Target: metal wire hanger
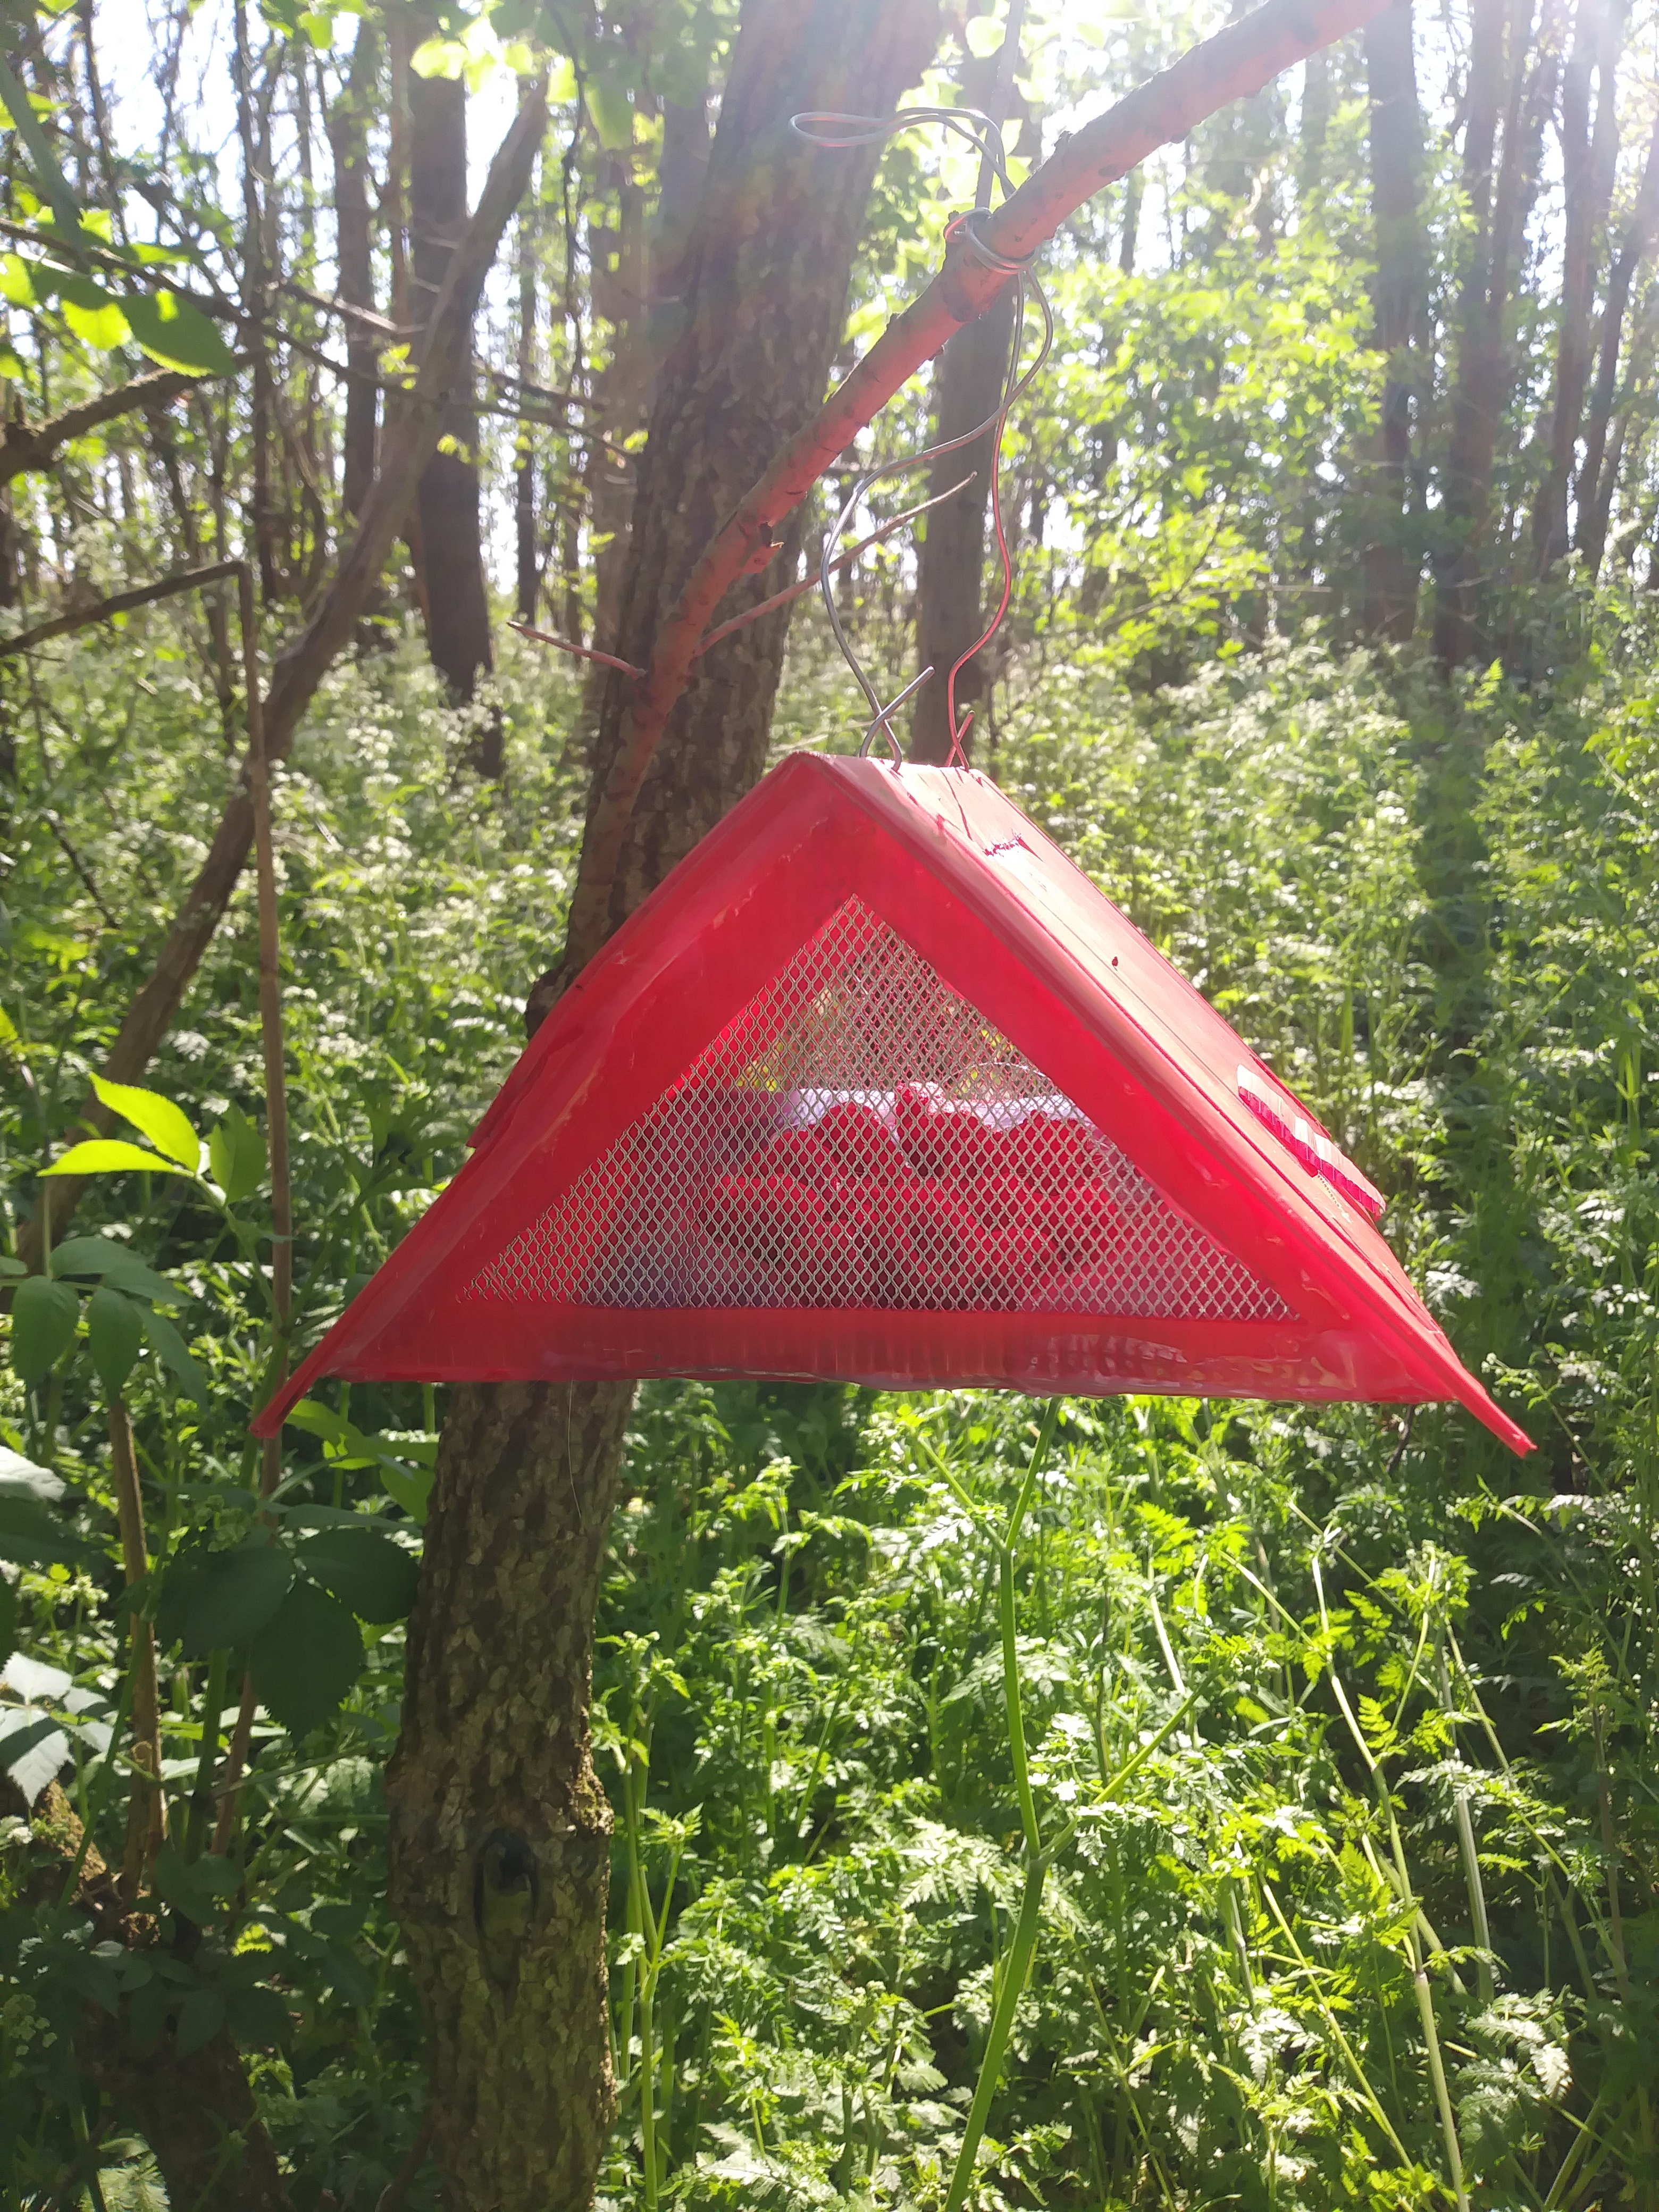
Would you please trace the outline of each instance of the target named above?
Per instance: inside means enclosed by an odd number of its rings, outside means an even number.
[[[1000,255],[984,241],[978,223],[994,210],[988,205],[978,205],[955,216],[945,228],[947,245],[963,237],[981,264],[1018,284],[1013,334],[1000,404],[993,414],[968,431],[860,473],[823,545],[819,583],[832,633],[872,713],[860,744],[860,757],[868,757],[878,731],[886,739],[895,767],[905,758],[891,719],[935,672],[931,665],[923,669],[884,707],[853,648],[836,604],[830,577],[833,554],[856,510],[873,485],[888,476],[907,472],[994,432],[990,477],[991,512],[1004,580],[999,604],[982,635],[955,661],[947,676],[947,720],[951,739],[948,766],[966,766],[964,744],[974,716],[971,708],[958,721],[955,687],[961,671],[994,637],[1004,621],[1012,595],[1012,569],[1001,512],[1000,466],[1003,436],[1010,412],[1043,367],[1053,345],[1054,321],[1050,306],[1032,270],[1032,256],[1016,260]],[[1000,125],[978,109],[929,106],[905,109],[887,118],[817,111],[793,116],[790,127],[810,144],[833,150],[876,143],[917,125],[936,124],[973,145],[981,156],[981,190],[988,170],[1007,199],[1012,193]],[[1028,291],[1041,316],[1042,339],[1030,366],[1020,373]],[[952,496],[974,479],[972,471],[943,496]]]

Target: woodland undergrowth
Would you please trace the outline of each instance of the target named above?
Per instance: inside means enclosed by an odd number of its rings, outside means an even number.
[[[1068,1401],[1019,1513],[1041,1407],[995,1395],[653,1383],[640,1395],[599,1629],[596,1755],[614,1800],[611,2019],[622,2104],[603,2188],[613,2205],[942,2206],[996,2019],[1009,2039],[968,2200],[977,2206],[1607,2208],[1659,2203],[1659,1798],[1656,1795],[1659,1345],[1650,1096],[1659,1078],[1659,751],[1651,617],[1606,601],[1571,676],[1545,690],[1304,642],[1218,660],[1183,689],[1135,690],[1076,632],[1015,667],[981,760],[1307,1098],[1390,1196],[1387,1232],[1464,1356],[1539,1442],[1519,1462],[1456,1411]],[[157,1164],[100,1177],[47,1289],[13,1315],[0,1401],[0,1626],[14,1650],[0,1714],[14,1798],[0,1836],[0,2198],[44,2207],[96,2131],[76,2051],[91,2010],[187,2043],[230,2029],[303,2207],[374,2205],[421,2124],[421,2031],[386,1893],[382,1770],[398,1726],[403,1629],[440,1408],[419,1386],[326,1388],[288,1437],[280,1490],[262,1503],[246,1425],[270,1346],[256,974],[247,902],[222,933],[149,1082],[206,1144],[198,1161],[154,1105],[128,1102]],[[470,733],[408,645],[337,670],[276,782],[301,1337],[310,1342],[440,1188],[519,1046],[521,994],[557,937],[580,814],[578,687],[511,648],[497,682],[508,774],[495,789],[466,767]],[[161,615],[6,678],[23,786],[6,855],[5,1239],[216,820],[234,762],[180,633]],[[137,1902],[164,1936],[146,1951],[100,1940],[21,1801],[40,1790],[117,1869],[148,1778],[130,1756],[135,1620],[155,1629],[167,1838]],[[777,744],[853,742],[845,685],[804,635],[778,714]],[[109,1437],[124,1408],[135,1435],[149,1571],[125,1573]],[[162,2202],[141,2142],[99,2144],[109,2207]],[[264,1684],[239,1796],[228,1765],[244,1672]],[[1021,1934],[1031,1820],[1045,1853],[1035,1945]],[[1029,1771],[1012,1756],[1004,1639],[1012,1651]]]

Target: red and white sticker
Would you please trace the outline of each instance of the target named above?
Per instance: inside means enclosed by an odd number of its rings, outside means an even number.
[[[1342,1197],[1374,1220],[1383,1212],[1387,1200],[1364,1175],[1297,1109],[1294,1098],[1247,1065],[1240,1064],[1236,1083],[1242,1103],[1298,1161],[1308,1173],[1328,1182]]]

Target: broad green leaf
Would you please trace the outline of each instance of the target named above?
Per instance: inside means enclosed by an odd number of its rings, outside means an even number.
[[[197,1544],[180,1550],[166,1568],[156,1616],[157,1638],[165,1644],[179,1644],[186,1657],[203,1657],[215,1649],[246,1646],[276,1613],[292,1583],[294,1565],[289,1553],[266,1540],[256,1540],[231,1551],[213,1551]]]
[[[217,1990],[200,1988],[189,1993],[181,2005],[174,2029],[173,2047],[176,2054],[182,2058],[204,2047],[219,2031],[225,2022],[225,2005]]]
[[[172,1371],[186,1395],[200,1407],[207,1406],[210,1395],[206,1379],[177,1329],[163,1315],[146,1309],[140,1310],[144,1333],[167,1367]]]
[[[226,1974],[222,1989],[229,2027],[241,2050],[267,2049],[284,2044],[293,2033],[295,2021],[281,1993],[264,1984],[245,1984]],[[230,1962],[233,1968],[246,1963],[240,1960]]]
[[[16,1648],[19,1618],[19,1600],[16,1588],[8,1578],[0,1575],[0,1671]]]
[[[83,1141],[72,1146],[43,1171],[46,1176],[89,1175],[138,1170],[163,1173],[180,1173],[187,1171],[161,1156],[125,1140],[101,1139]]]
[[[155,1889],[171,1908],[199,1924],[210,1919],[216,1905],[225,1904],[235,1896],[242,1880],[240,1868],[226,1856],[206,1854],[187,1863],[177,1845],[169,1840],[160,1846],[154,1859]]]
[[[87,280],[64,279],[58,285],[64,316],[72,334],[92,349],[111,352],[126,343],[132,333],[120,302]]]
[[[30,1498],[42,1503],[55,1503],[64,1495],[65,1485],[58,1476],[7,1446],[0,1444],[0,1495]]]
[[[38,1569],[55,1565],[75,1566],[87,1559],[89,1548],[36,1499],[15,1495],[0,1495],[0,1559]]]
[[[335,1712],[361,1672],[364,1656],[361,1633],[349,1610],[308,1580],[298,1579],[250,1648],[249,1671],[257,1696],[273,1717],[295,1737],[304,1736]]]
[[[380,1479],[386,1495],[418,1525],[425,1525],[434,1478],[430,1470],[410,1467],[386,1457],[377,1463]]]
[[[147,356],[161,366],[189,373],[218,375],[229,374],[234,368],[234,356],[213,320],[201,308],[170,292],[151,295],[137,294],[126,298],[121,302],[135,342]]]
[[[467,62],[467,51],[459,40],[434,37],[424,41],[411,55],[410,65],[416,74],[425,79],[456,80],[459,78]]]
[[[9,305],[27,309],[40,302],[34,277],[33,265],[15,253],[8,253],[0,258],[0,297]]]
[[[253,1121],[233,1103],[210,1133],[208,1140],[210,1170],[228,1204],[235,1205],[258,1188],[265,1171],[267,1155],[264,1137]]]
[[[305,1540],[296,1549],[296,1564],[366,1623],[380,1624],[405,1618],[412,1607],[419,1573],[416,1559],[390,1538],[369,1529],[335,1527]]]
[[[143,1340],[142,1310],[120,1291],[104,1285],[94,1291],[88,1303],[87,1314],[89,1351],[93,1366],[106,1394],[113,1399],[120,1395],[142,1350]]]
[[[111,1237],[90,1236],[68,1239],[53,1249],[51,1256],[52,1273],[58,1277],[93,1277],[108,1282],[130,1295],[144,1298],[157,1305],[173,1308],[188,1303],[188,1294],[167,1279],[153,1272],[135,1256],[129,1247]]]
[[[114,1084],[94,1073],[92,1079],[94,1091],[100,1102],[138,1129],[158,1151],[193,1175],[200,1170],[201,1144],[189,1120],[175,1103],[156,1093],[137,1086]]]
[[[13,1293],[11,1366],[27,1385],[33,1386],[46,1376],[74,1338],[79,1313],[79,1299],[70,1285],[38,1274],[21,1281]]]
[[[632,106],[623,88],[597,76],[589,82],[586,88],[586,108],[602,146],[608,151],[618,151],[632,145],[635,117]]]

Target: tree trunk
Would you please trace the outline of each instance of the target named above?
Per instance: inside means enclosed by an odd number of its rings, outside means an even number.
[[[1577,540],[1589,580],[1594,581],[1601,568],[1623,439],[1611,428],[1619,386],[1618,374],[1625,320],[1636,275],[1650,248],[1659,218],[1659,123],[1655,124],[1638,193],[1610,274],[1601,324],[1596,380],[1590,400],[1578,491]],[[1634,357],[1644,357],[1638,343]]]
[[[420,480],[417,501],[425,615],[429,654],[458,705],[472,700],[478,676],[493,669],[489,609],[482,551],[479,476],[476,462],[477,419],[471,404],[473,365],[470,343],[443,423],[444,446],[428,463]],[[467,214],[466,94],[462,80],[411,75],[409,88],[410,118],[410,196],[411,313],[422,325],[430,314]],[[489,772],[499,773],[499,757],[479,763]]]
[[[344,302],[371,312],[374,308],[373,244],[368,176],[368,132],[379,75],[380,47],[377,28],[367,16],[361,20],[348,79],[328,116],[327,127],[334,167],[338,293]],[[378,422],[378,339],[370,326],[348,319],[344,338],[348,370],[343,440],[342,499],[347,514],[358,519],[374,478]]]
[[[1409,640],[1415,627],[1419,560],[1411,538],[1413,409],[1417,381],[1413,345],[1422,299],[1425,259],[1419,204],[1422,132],[1415,74],[1412,0],[1400,0],[1369,21],[1364,33],[1370,114],[1370,142],[1377,264],[1374,289],[1373,345],[1386,359],[1376,459],[1363,503],[1366,532],[1364,628],[1367,635],[1401,643]]]
[[[1569,550],[1569,496],[1593,345],[1592,311],[1596,275],[1619,151],[1614,77],[1620,45],[1620,9],[1611,0],[1578,0],[1571,52],[1563,82],[1560,126],[1565,213],[1561,300],[1547,471],[1533,518],[1538,574],[1544,576]],[[1594,125],[1590,118],[1591,78],[1598,82]]]
[[[429,2020],[434,2140],[450,2212],[580,2212],[590,2203],[613,2099],[603,1967],[609,1814],[589,1762],[587,1707],[592,1628],[629,1393],[611,1385],[482,1387],[459,1392],[445,1427],[410,1641],[404,1736],[388,1778],[394,1896]],[[787,117],[806,107],[887,112],[927,63],[937,27],[936,0],[746,0],[686,270],[684,329],[659,381],[635,510],[622,624],[623,651],[638,655],[717,527],[779,447],[818,409],[836,344],[875,155],[819,153],[792,138]],[[630,910],[760,775],[785,641],[785,620],[771,617],[707,656],[641,796],[617,885],[616,921]],[[600,789],[623,725],[622,696],[605,698],[594,788]],[[727,613],[766,597],[777,579],[756,575],[730,594]]]
[[[1536,187],[1542,136],[1559,71],[1564,0],[1542,0],[1534,39],[1531,0],[1516,0],[1506,27],[1503,0],[1478,0],[1468,90],[1464,178],[1476,228],[1462,293],[1456,370],[1443,507],[1443,540],[1437,580],[1434,650],[1443,667],[1455,666],[1487,649],[1486,607],[1490,495],[1498,422],[1512,386],[1513,369],[1507,335],[1510,282]],[[1504,108],[1502,148],[1494,192],[1491,167],[1499,104]],[[1503,95],[1507,27],[1508,88]]]
[[[972,472],[974,482],[928,515],[918,553],[916,612],[917,669],[932,666],[933,678],[921,689],[912,712],[910,757],[916,762],[944,763],[951,758],[952,741],[949,678],[955,663],[973,647],[985,627],[983,586],[987,513],[999,444],[994,430],[937,460],[930,467],[926,496],[935,499]],[[1012,342],[1017,288],[1010,284],[987,312],[950,339],[939,365],[933,440],[949,440],[983,422],[998,408]],[[1010,0],[1004,38],[990,86],[977,104],[999,124],[1007,116],[1018,52],[1025,0]],[[963,721],[963,704],[983,695],[989,674],[978,653],[963,665],[955,684],[957,723]],[[981,162],[976,201],[988,205],[994,180],[989,163]]]
[[[611,1818],[589,1753],[588,1705],[594,1615],[632,1391],[627,1386],[511,1386],[458,1389],[446,1418],[427,1530],[421,1593],[410,1634],[402,1737],[388,1774],[392,1900],[428,2011],[431,2142],[453,2212],[559,2212],[589,2203],[613,2104],[605,2021],[605,1911]]]
[[[539,594],[539,569],[535,495],[536,445],[531,424],[521,422],[517,434],[514,474],[515,563],[515,615],[520,623],[535,623]],[[518,311],[519,325],[517,368],[522,405],[524,385],[534,377],[537,302],[534,202],[520,217]]]

